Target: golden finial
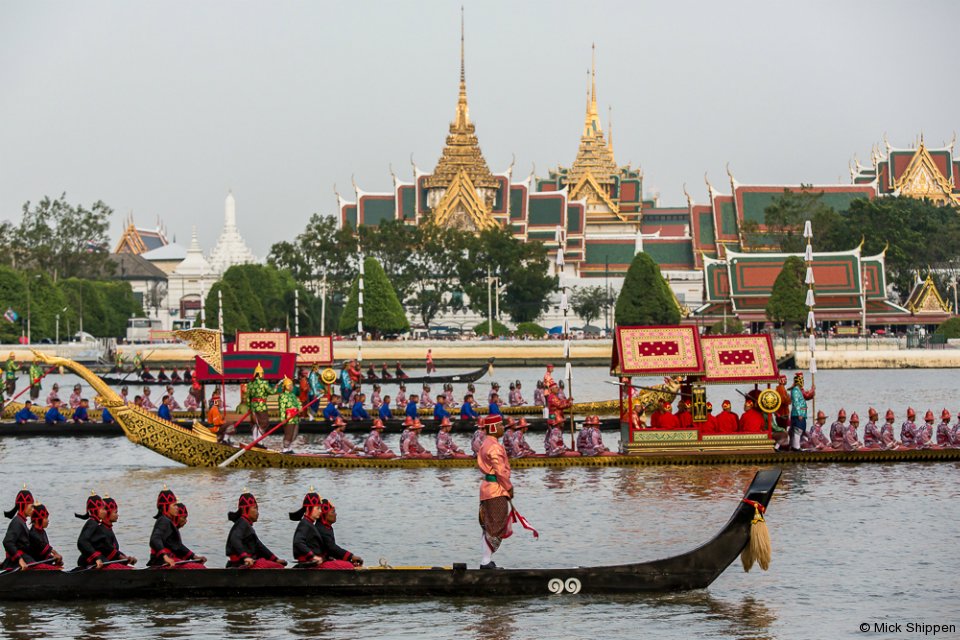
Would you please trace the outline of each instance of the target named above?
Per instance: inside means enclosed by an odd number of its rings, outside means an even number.
[[[315,493],[315,488],[312,484],[309,488],[309,493]]]
[[[611,152],[613,152],[613,144],[612,121],[612,105],[608,105],[608,128],[607,132],[608,138],[608,146]]]
[[[591,73],[591,100],[595,108],[596,100],[596,88],[595,75],[596,63],[595,42],[591,46],[592,50]]]
[[[242,493],[249,493],[248,487],[244,486],[242,490]]]

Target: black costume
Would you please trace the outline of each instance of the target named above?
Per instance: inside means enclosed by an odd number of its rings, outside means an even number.
[[[5,559],[2,565],[3,570],[18,567],[21,558],[27,563],[33,563],[35,560],[30,553],[30,537],[25,518],[18,513],[11,520],[3,540],[3,545],[5,553]]]
[[[181,536],[178,528],[168,515],[162,515],[157,518],[150,539],[150,557],[147,563],[148,567],[162,566],[166,564],[163,555],[169,555],[178,561],[193,559],[195,554],[182,543]]]
[[[263,559],[275,562],[278,560],[276,555],[271,552],[259,539],[251,523],[246,517],[238,515],[234,520],[234,524],[229,533],[226,545],[226,553],[228,557],[227,568],[235,568],[244,566],[244,559],[249,557],[255,560]]]
[[[298,563],[297,567],[302,568],[306,566],[312,566],[316,557],[324,558],[325,548],[323,540],[315,523],[308,518],[303,517],[298,524],[293,537],[293,555]]]

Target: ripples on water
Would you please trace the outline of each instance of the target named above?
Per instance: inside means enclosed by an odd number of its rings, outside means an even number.
[[[679,594],[624,596],[544,596],[539,598],[334,600],[322,598],[39,604],[29,608],[0,604],[0,629],[8,638],[204,638],[215,636],[254,638],[450,638],[505,639],[659,637],[676,638],[825,638],[859,636],[858,623],[885,620],[960,623],[956,584],[960,558],[955,550],[960,521],[957,463],[788,465],[768,515],[775,552],[770,571],[745,574],[736,562],[707,590]],[[476,520],[477,471],[466,469],[375,470],[216,470],[182,468],[123,439],[30,439],[0,440],[0,507],[8,508],[23,481],[52,509],[51,541],[72,565],[76,558],[75,540],[82,523],[72,517],[92,489],[117,497],[121,508],[117,532],[124,550],[145,561],[157,491],[166,483],[190,508],[190,523],[183,531],[185,543],[220,567],[228,522],[225,515],[245,487],[255,492],[261,504],[260,536],[277,554],[289,558],[293,524],[287,517],[311,485],[339,506],[338,541],[373,564],[382,556],[393,564],[435,564],[478,560],[479,530]],[[726,522],[756,468],[741,466],[517,469],[517,506],[542,534],[538,542],[519,529],[495,557],[502,566],[552,567],[623,563],[675,554],[705,541]],[[947,395],[956,406],[955,373],[931,372],[839,372],[817,376],[824,404],[832,398],[884,408],[888,405],[940,406]]]

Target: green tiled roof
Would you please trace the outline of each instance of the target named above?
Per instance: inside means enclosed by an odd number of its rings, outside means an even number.
[[[694,268],[694,258],[692,245],[690,241],[675,242],[651,242],[649,241],[644,243],[644,252],[648,254],[658,265],[682,265],[690,268]]]
[[[529,225],[556,225],[561,224],[563,211],[563,199],[558,196],[556,197],[547,197],[531,198],[528,203],[529,208],[528,221]]]
[[[363,210],[363,224],[371,226],[377,225],[395,218],[395,212],[396,202],[394,198],[373,198],[366,196],[361,199]]]

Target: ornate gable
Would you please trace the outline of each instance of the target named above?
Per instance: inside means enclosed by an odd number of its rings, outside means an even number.
[[[917,314],[950,312],[949,306],[942,298],[937,289],[935,284],[929,274],[927,278],[922,282],[916,284],[907,301],[905,306],[912,313]]]
[[[588,205],[595,205],[587,208],[590,213],[599,213],[595,207],[599,206],[605,207],[622,222],[625,218],[619,214],[619,205],[613,201],[609,196],[606,190],[598,182],[592,173],[588,172],[581,177],[579,181],[571,191],[570,201],[586,199]]]
[[[461,169],[454,177],[434,211],[436,225],[444,227],[450,227],[462,230],[477,231],[497,225],[497,223],[484,203],[480,200],[475,187],[469,175],[466,170]]]
[[[960,195],[953,193],[953,183],[939,170],[922,140],[916,152],[901,176],[895,183],[895,188],[901,195],[914,198],[926,198],[939,203],[955,203],[960,204]]]

